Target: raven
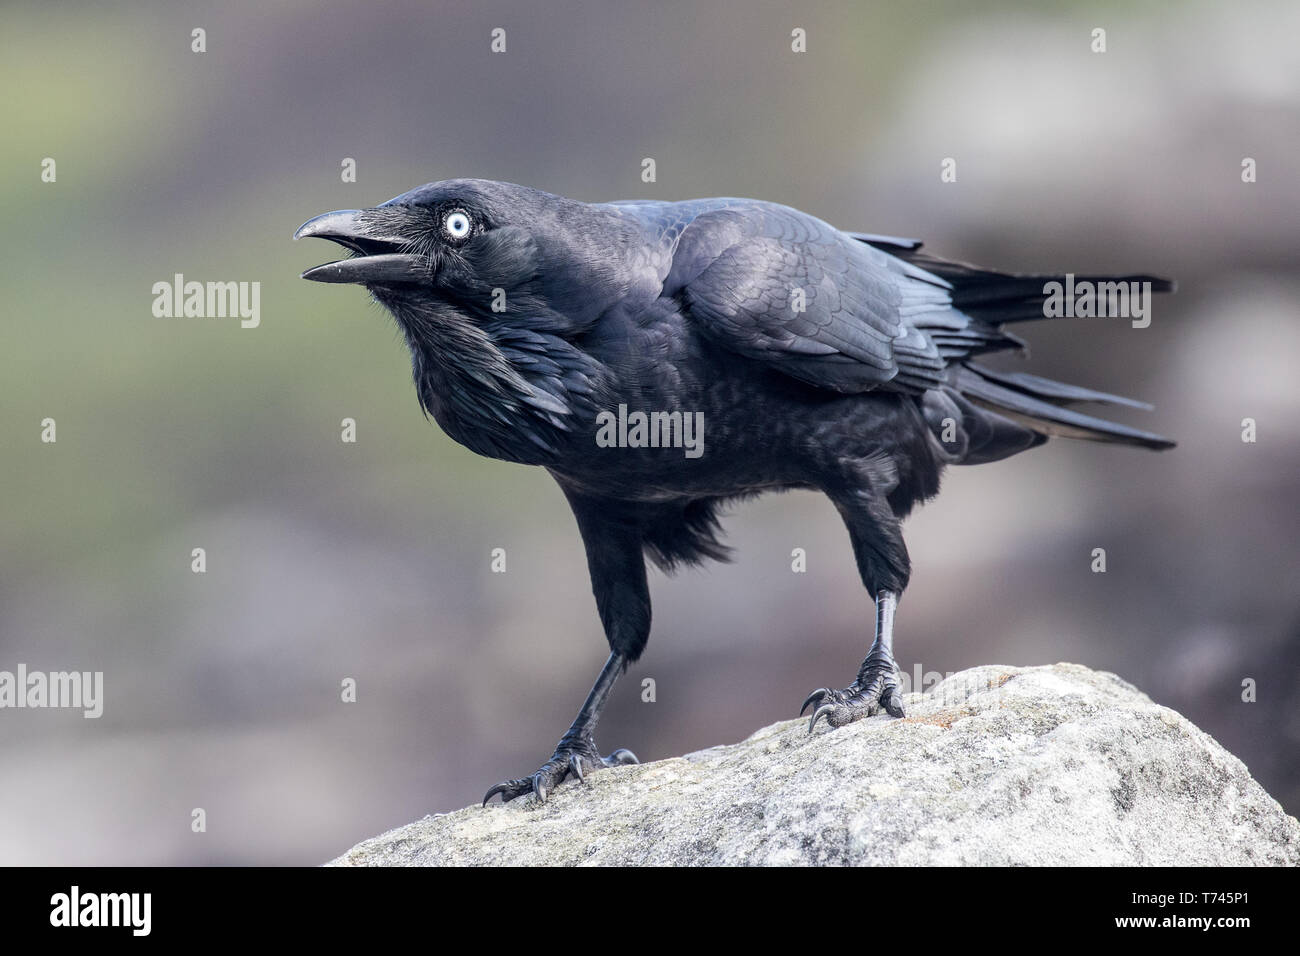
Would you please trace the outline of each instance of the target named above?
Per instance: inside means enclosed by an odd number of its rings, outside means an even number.
[[[1147,407],[1133,400],[1018,372],[995,371],[971,360],[985,353],[1025,350],[1006,325],[1045,317],[1051,283],[1137,283],[1146,291],[1172,291],[1172,282],[1146,275],[1077,277],[1001,273],[929,256],[915,240],[846,232],[791,207],[744,198],[584,203],[514,184],[461,178],[427,184],[373,208],[330,212],[307,221],[294,236],[330,239],[351,251],[351,257],[306,270],[305,280],[361,284],[393,315],[409,346],[419,403],[452,439],[483,456],[546,467],[566,495],[585,546],[595,601],[611,652],[588,697],[551,757],[532,775],[495,784],[483,799],[546,795],[567,777],[637,760],[627,749],[600,756],[593,731],[616,678],[645,650],[651,623],[645,557],[663,569],[727,558],[716,515],[726,501],[769,491],[804,487],[827,494],[847,526],[859,574],[876,607],[874,641],[849,687],[813,691],[802,707],[834,728],[879,712],[903,716],[893,645],[894,613],[911,571],[900,523],[915,504],[936,495],[944,466],[996,461],[1060,436],[1164,449],[1171,441],[1073,409],[1081,401]],[[682,453],[681,422],[702,422],[699,455]]]

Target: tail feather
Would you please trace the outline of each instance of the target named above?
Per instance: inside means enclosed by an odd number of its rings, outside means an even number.
[[[1017,274],[985,269],[967,263],[939,258],[922,252],[920,241],[870,234],[850,233],[857,239],[929,272],[951,284],[953,305],[966,314],[997,325],[1045,318],[1044,306],[1049,294],[1044,287],[1049,283],[1066,283],[1067,276],[1060,274]],[[1151,293],[1175,292],[1176,283],[1166,278],[1144,274],[1119,275],[1075,275],[1073,283],[1149,283]]]
[[[940,259],[912,249],[894,248],[887,251],[951,283],[953,305],[964,313],[997,324],[1045,319],[1045,305],[1049,296],[1046,286],[1050,283],[1066,284],[1069,277],[1063,274],[1013,274],[984,269],[964,263]],[[1103,283],[1149,283],[1151,294],[1173,292],[1177,285],[1170,279],[1144,274],[1123,275],[1074,275],[1072,281],[1077,286],[1088,283],[1095,287]]]
[[[1007,387],[966,366],[955,366],[954,387],[963,395],[975,403],[1011,420],[1020,422],[1033,431],[1040,434],[1135,445],[1156,450],[1173,448],[1175,443],[1159,435],[1084,414],[1057,403],[1063,400],[1048,394],[1036,395],[1025,389]],[[1056,389],[1077,390],[1074,386],[1048,382]],[[1094,400],[1070,397],[1064,401]]]
[[[1055,436],[1128,444],[1159,450],[1175,446],[1165,437],[1075,411],[1071,406],[1082,401],[1150,410],[1148,403],[1023,373],[991,370],[967,361],[975,354],[1005,350],[1024,351],[1024,342],[1003,329],[1004,324],[1047,318],[1050,282],[1067,287],[1072,277],[1059,274],[1013,274],[984,269],[961,262],[941,259],[922,252],[920,241],[854,232],[853,236],[949,284],[952,311],[925,315],[916,320],[948,366],[946,384],[925,394],[921,407],[934,433],[940,436],[944,422],[961,419],[960,441],[940,440],[948,459],[968,463],[997,460]],[[1174,281],[1142,273],[1120,276],[1074,275],[1074,287],[1100,289],[1103,283],[1148,284],[1151,293],[1173,292]]]
[[[995,371],[967,361],[966,367],[992,383],[1020,392],[1030,397],[1044,400],[1063,405],[1081,402],[1090,402],[1123,406],[1150,411],[1154,407],[1148,403],[1122,396],[1093,390],[1083,387],[1060,382],[1027,373]]]

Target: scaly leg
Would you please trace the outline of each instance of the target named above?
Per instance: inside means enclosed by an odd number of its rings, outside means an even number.
[[[895,717],[904,717],[899,686],[898,669],[893,656],[893,626],[898,598],[896,592],[881,590],[876,597],[876,624],[875,639],[853,683],[845,690],[819,689],[808,696],[800,710],[800,715],[811,705],[816,705],[809,724],[810,734],[819,720],[823,716],[831,727],[840,727],[863,717],[875,715],[883,710]]]
[[[618,677],[626,667],[626,660],[621,654],[611,653],[572,725],[561,739],[553,755],[541,768],[529,776],[501,782],[491,788],[484,797],[484,806],[494,795],[501,794],[503,803],[531,792],[543,803],[549,793],[570,774],[582,782],[586,772],[605,767],[639,763],[636,757],[630,750],[618,749],[606,757],[601,757],[594,741],[594,730],[609,693]]]

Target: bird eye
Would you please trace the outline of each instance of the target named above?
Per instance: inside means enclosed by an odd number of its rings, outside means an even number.
[[[465,212],[457,210],[447,214],[444,220],[444,229],[451,238],[458,240],[465,238],[470,234],[471,224],[469,217]]]

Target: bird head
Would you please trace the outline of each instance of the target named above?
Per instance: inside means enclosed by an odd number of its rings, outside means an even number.
[[[361,284],[394,316],[408,341],[419,402],[453,438],[482,454],[525,463],[545,463],[576,421],[590,421],[601,371],[573,342],[629,290],[625,258],[641,245],[634,226],[614,210],[575,201],[518,185],[462,178],[424,185],[373,208],[330,212],[307,221],[294,236],[324,238],[343,246],[352,256],[307,270],[302,277],[314,281]]]
[[[372,208],[329,212],[304,222],[293,238],[327,238],[352,252],[351,257],[310,268],[301,275],[311,281],[362,284],[405,326],[443,319],[509,321],[512,317],[532,328],[560,333],[584,328],[625,291],[609,253],[619,245],[620,220],[596,207],[514,184],[472,179],[455,179],[424,185]]]

